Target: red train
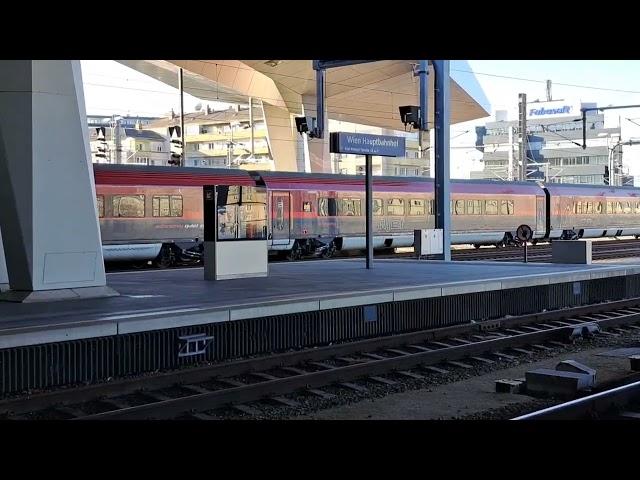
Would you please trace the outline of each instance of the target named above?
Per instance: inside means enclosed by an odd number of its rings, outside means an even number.
[[[364,176],[278,172],[254,172],[224,169],[153,167],[95,164],[94,168],[98,207],[105,260],[153,261],[161,267],[180,262],[199,261],[202,257],[203,217],[202,185],[227,185],[266,186],[268,197],[263,221],[267,229],[270,253],[294,259],[313,254],[328,256],[339,250],[357,250],[365,248]],[[623,187],[568,185],[470,180],[452,180],[451,207],[452,222],[451,243],[503,246],[514,242],[515,231],[519,225],[529,225],[534,233],[534,240],[640,234],[640,189]],[[419,177],[374,177],[374,249],[389,249],[412,246],[414,229],[433,228],[433,180]]]

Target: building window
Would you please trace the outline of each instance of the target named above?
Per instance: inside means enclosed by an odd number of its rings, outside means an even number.
[[[404,199],[397,198],[387,199],[387,215],[394,216],[404,216],[405,212],[404,203]]]
[[[136,144],[136,150],[138,151],[142,151],[143,149],[143,144]]]
[[[145,216],[145,195],[116,195],[112,197],[113,217],[136,218],[141,218]]]
[[[179,217],[183,216],[183,197],[179,195],[159,195],[157,196],[153,196],[152,201],[152,213],[154,217]]]
[[[103,195],[99,195],[95,198],[97,198],[97,205],[99,219],[104,217],[104,197]]]
[[[210,150],[214,150],[215,148],[215,143],[209,143],[208,145],[208,149]]]
[[[162,152],[162,146],[160,145],[157,146],[157,151],[160,152]]]

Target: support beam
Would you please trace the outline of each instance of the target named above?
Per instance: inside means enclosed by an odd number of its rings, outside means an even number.
[[[80,65],[79,61],[18,61],[0,61],[0,223],[11,291],[0,294],[0,299],[12,301],[32,301],[111,296],[115,294],[106,284],[92,168]]]
[[[366,193],[365,191],[366,215],[366,268],[371,269],[373,265],[373,184],[372,161],[372,155],[365,155],[365,166],[366,172],[365,181]]]
[[[418,73],[420,85],[419,95],[420,111],[420,126],[418,136],[420,154],[420,158],[424,161],[426,157],[426,138],[429,134],[428,121],[428,87],[429,83],[428,79],[429,67],[428,69],[429,62],[426,60],[420,60],[417,74]]]
[[[5,257],[2,239],[1,230],[0,231],[0,292],[4,291],[9,289],[9,283]]]
[[[180,128],[181,132],[180,137],[182,141],[182,153],[180,161],[180,166],[186,166],[186,156],[187,152],[186,137],[184,122],[184,85],[183,70],[181,67],[179,70],[179,80],[180,102]]]
[[[323,139],[324,135],[325,125],[326,99],[325,98],[325,69],[320,69],[316,71],[316,105],[317,125],[314,132],[314,136],[319,139]]]
[[[332,173],[332,167],[331,156],[329,146],[329,137],[324,135],[320,138],[313,138],[305,134],[305,140],[307,144],[308,152],[308,159],[304,159],[310,165],[310,172],[315,173]],[[301,98],[303,109],[303,114],[308,115],[315,110],[320,111],[317,107],[319,96],[317,98],[312,95],[303,95]],[[324,132],[328,130],[328,117],[324,114],[321,119],[317,119],[317,128]]]
[[[434,67],[435,77],[435,167],[435,228],[443,230],[443,252],[440,258],[446,261],[451,261],[450,240],[450,228],[451,224],[450,207],[450,106],[450,95],[449,60],[434,60],[432,63]]]

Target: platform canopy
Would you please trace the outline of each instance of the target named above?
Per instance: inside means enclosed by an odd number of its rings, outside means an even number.
[[[316,82],[311,60],[118,60],[123,64],[177,88],[179,67],[184,68],[184,91],[202,100],[246,103],[249,97],[261,100],[266,104],[282,108],[295,115],[301,114],[303,104],[308,109],[315,104]],[[400,120],[398,106],[418,105],[418,80],[413,73],[418,60],[386,60],[330,69],[326,76],[326,93],[327,115],[331,119],[403,131],[404,127]],[[451,61],[451,124],[489,116],[490,106],[466,61]],[[430,77],[429,122],[433,122],[433,73]]]

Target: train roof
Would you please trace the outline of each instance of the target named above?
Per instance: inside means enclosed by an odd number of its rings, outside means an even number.
[[[192,186],[213,185],[232,185],[255,186],[257,181],[246,170],[208,168],[148,166],[101,164],[94,164],[94,173],[97,184],[132,185]]]
[[[360,191],[364,189],[365,177],[361,175],[351,175],[320,173],[253,171],[223,168],[175,167],[131,165],[93,164],[97,184],[128,185],[200,186],[211,184],[245,185],[250,186],[265,185],[271,189],[297,190]],[[541,187],[533,182],[508,182],[474,179],[451,179],[452,191],[460,193],[509,194],[541,194]],[[385,176],[373,176],[374,189],[383,192],[407,191],[412,192],[434,192],[434,179],[429,177]]]
[[[269,188],[288,190],[317,190],[321,188],[332,190],[363,190],[366,176],[360,175],[350,175],[319,173],[256,171],[252,174],[260,177]],[[542,194],[541,187],[533,182],[501,182],[489,180],[483,180],[451,179],[452,189],[457,192],[468,192],[493,194]],[[373,186],[375,190],[392,192],[401,189],[405,191],[432,192],[434,188],[434,179],[429,177],[385,176],[373,176]]]
[[[543,186],[552,194],[558,195],[591,196],[611,196],[634,197],[640,197],[640,188],[628,186],[591,185],[589,184],[568,184],[548,183]]]

